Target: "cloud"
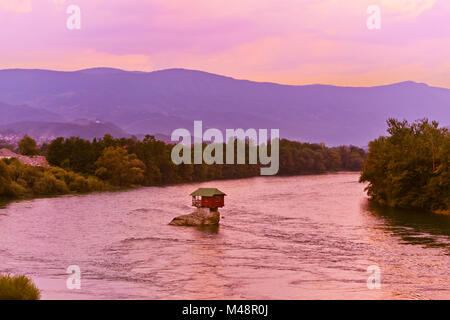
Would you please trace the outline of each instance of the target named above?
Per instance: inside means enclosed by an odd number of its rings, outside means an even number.
[[[0,3],[0,10],[16,12],[22,13],[31,12],[32,10],[32,1],[30,0],[1,0]]]
[[[427,10],[431,8],[436,4],[437,0],[380,0],[380,2],[382,9],[391,14],[400,14],[410,16],[417,16]]]
[[[0,20],[9,27],[0,29],[0,43],[6,44],[0,51],[0,67],[46,68],[63,70],[99,66],[108,66],[136,70],[148,70],[177,67],[196,69],[247,79],[295,84],[306,83],[362,84],[366,85],[407,80],[413,80],[450,87],[448,68],[450,52],[450,26],[447,22],[450,9],[450,0],[217,0],[71,0],[48,0],[10,1],[0,0]],[[83,28],[79,31],[69,31],[66,27],[66,5],[77,3],[82,9]],[[379,4],[382,10],[382,29],[374,33],[366,28],[366,9],[369,4]],[[27,12],[32,6],[34,11],[24,19],[10,11]],[[9,11],[3,12],[7,5]]]

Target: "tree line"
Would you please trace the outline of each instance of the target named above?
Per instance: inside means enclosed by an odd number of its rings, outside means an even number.
[[[387,122],[389,136],[376,139],[369,144],[369,151],[360,178],[360,182],[368,182],[367,191],[369,196],[377,203],[391,207],[408,208],[417,208],[442,212],[448,212],[450,208],[450,137],[449,130],[445,128],[440,128],[438,122],[424,119],[411,123],[390,118]]]
[[[259,176],[261,165],[257,164],[248,164],[249,145],[246,141],[246,164],[185,164],[175,165],[171,159],[172,144],[157,140],[148,134],[142,141],[135,138],[114,138],[107,134],[102,139],[87,140],[75,137],[69,138],[58,138],[38,148],[33,140],[27,136],[19,143],[19,152],[31,156],[37,154],[45,155],[52,168],[48,169],[24,165],[15,159],[4,159],[0,161],[0,198],[16,198],[26,196],[37,196],[110,190],[127,187],[140,186],[155,186],[223,179],[233,179]],[[279,175],[315,174],[339,171],[360,171],[364,163],[365,153],[363,149],[353,146],[343,146],[330,148],[322,144],[303,143],[281,139],[280,144],[280,164]],[[237,143],[234,148],[237,155]],[[268,147],[270,153],[270,143]]]

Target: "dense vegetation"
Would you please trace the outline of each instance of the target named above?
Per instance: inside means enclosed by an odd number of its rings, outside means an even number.
[[[66,139],[60,138],[53,141],[48,147],[46,156],[50,164],[79,173],[98,176],[113,185],[126,186],[131,184],[154,185],[159,185],[220,179],[229,179],[249,177],[260,175],[260,165],[250,165],[248,159],[248,142],[246,149],[246,164],[201,165],[187,164],[175,165],[171,160],[171,151],[174,146],[155,139],[151,136],[146,136],[142,141],[135,139],[115,139],[107,134],[103,139],[91,141],[75,138]],[[294,142],[282,139],[280,143],[280,175],[314,174],[340,170],[359,171],[362,167],[365,157],[365,151],[354,146],[346,147],[328,148],[322,144],[313,144]],[[120,172],[125,176],[119,179],[116,174]],[[226,147],[224,147],[224,157],[226,157]]]
[[[0,275],[0,300],[40,300],[40,292],[39,290],[30,279],[25,276],[21,275],[12,276],[10,275]]]
[[[437,211],[448,212],[450,208],[450,135],[448,129],[440,128],[437,122],[430,122],[426,119],[411,123],[390,119],[388,123],[388,137],[382,137],[370,142],[368,155],[360,178],[360,182],[369,182],[367,189],[369,195],[377,203],[393,207],[410,208],[418,208]]]
[[[24,165],[16,159],[4,159],[0,161],[0,199],[14,199],[18,198],[60,195],[71,193],[79,193],[95,191],[102,191],[110,188],[109,186],[99,179],[95,177],[91,176],[86,177],[82,175],[56,167],[48,169],[28,165]]]
[[[170,158],[173,145],[157,140],[152,136],[146,136],[142,141],[135,138],[115,139],[108,134],[102,139],[90,141],[74,137],[68,139],[57,138],[48,145],[42,146],[40,152],[45,155],[52,167],[48,169],[23,165],[15,159],[3,159],[0,163],[0,198],[17,198],[31,196],[41,196],[109,190],[117,188],[137,186],[150,186],[223,179],[230,179],[260,176],[260,165],[248,164],[248,146],[247,142],[246,164],[217,164],[213,165],[201,164],[185,164],[175,165]],[[283,139],[280,143],[280,164],[279,175],[315,174],[341,170],[352,171],[359,171],[364,163],[365,153],[362,149],[352,146],[329,148],[322,144],[312,144],[288,141]],[[24,153],[35,154],[34,145],[26,136],[26,144],[22,143]]]

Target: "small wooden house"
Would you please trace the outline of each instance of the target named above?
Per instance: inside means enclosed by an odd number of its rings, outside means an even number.
[[[192,197],[192,206],[199,208],[209,208],[213,210],[217,210],[217,208],[224,206],[224,197],[226,194],[216,188],[199,188],[190,194]]]

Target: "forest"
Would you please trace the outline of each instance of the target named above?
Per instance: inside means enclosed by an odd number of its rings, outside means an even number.
[[[50,168],[34,167],[22,164],[16,159],[0,159],[0,199],[10,199],[112,190],[140,186],[156,186],[224,179],[235,179],[259,176],[261,165],[257,164],[248,164],[248,142],[246,142],[246,164],[185,164],[175,165],[171,159],[172,144],[157,140],[152,136],[148,135],[140,141],[134,137],[117,139],[105,134],[103,138],[90,141],[75,137],[69,138],[58,138],[49,143],[38,147],[32,138],[25,136],[19,144],[18,152],[25,155],[44,155],[51,166]],[[353,146],[327,147],[323,144],[302,143],[283,139],[280,142],[280,167],[278,175],[290,175],[317,174],[340,171],[361,171],[366,155],[363,149]],[[235,152],[237,147],[234,142]]]
[[[445,128],[440,128],[438,122],[423,119],[411,123],[390,118],[387,122],[389,136],[380,137],[370,142],[366,161],[361,174],[360,182],[368,182],[367,192],[374,202],[391,207],[424,209],[448,214],[450,207],[450,137],[449,130]]]

